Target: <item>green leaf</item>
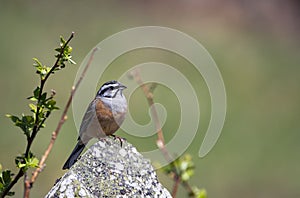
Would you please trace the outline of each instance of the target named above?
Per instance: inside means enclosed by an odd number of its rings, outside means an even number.
[[[34,96],[37,100],[38,99],[40,92],[40,87],[38,87],[34,90],[33,94],[34,92]]]
[[[17,123],[21,121],[18,117],[13,115],[7,114],[6,113],[6,117],[10,118],[14,123]]]
[[[32,112],[35,113],[36,113],[37,109],[36,105],[35,105],[31,103],[30,102],[29,106]]]
[[[56,105],[55,107],[56,103],[56,101],[52,99],[48,101],[47,102],[45,105],[46,108],[52,111],[52,110],[59,109]]]
[[[179,158],[178,158],[167,166],[163,168],[163,171],[167,174],[172,177],[174,177],[174,175],[178,175],[182,181],[186,182],[187,181],[194,175],[194,165],[192,161],[192,157],[188,154],[187,154],[183,156]]]
[[[61,35],[60,38],[60,46],[63,47],[61,46],[65,45],[66,41]]]
[[[33,65],[35,68],[36,66],[36,73],[40,75],[41,79],[45,79],[43,78],[48,74],[51,69],[52,68],[45,66],[47,65],[42,65],[42,64],[38,59],[34,58],[33,60],[35,61]]]
[[[190,176],[185,172],[186,173],[182,173],[181,178],[182,181],[188,181],[190,178]]]
[[[30,152],[27,157],[23,153],[21,156],[17,156],[15,159],[16,166],[19,168],[22,168],[25,173],[29,168],[34,168],[38,167],[39,160]]]
[[[22,168],[26,167],[26,164],[18,163],[17,166],[18,168]]]
[[[189,163],[186,161],[182,161],[180,164],[180,170],[182,171],[186,171],[189,166]]]
[[[69,60],[68,58],[68,62],[71,64],[78,64],[70,58]]]
[[[39,163],[39,160],[35,157],[31,157],[33,158],[29,158],[27,162],[27,166],[30,167],[37,168]]]
[[[27,125],[29,127],[33,126],[34,122],[34,117],[30,115],[23,115],[22,118],[23,123]]]
[[[12,180],[12,176],[15,175],[9,170],[4,170],[3,172],[1,167],[0,176],[0,197],[7,186],[8,187]],[[11,191],[6,195],[10,196],[14,195],[14,192]]]
[[[33,116],[29,115],[22,115],[22,116],[20,119],[19,117],[8,114],[6,116],[12,120],[14,122],[15,126],[17,126],[22,129],[22,130],[27,137],[31,136],[30,135],[30,131],[31,132],[34,125],[34,120],[35,120]]]
[[[45,91],[43,94],[42,92],[41,98],[40,96],[38,106],[42,108],[43,108],[43,105],[44,107],[46,100],[47,102],[47,94]]]
[[[6,183],[10,183],[12,179],[11,178],[11,171],[10,170],[6,170],[2,172],[2,178],[4,182],[4,185]]]
[[[12,176],[15,174],[11,173],[11,171],[9,170],[4,170],[6,171],[1,171],[0,176],[0,196],[1,194],[7,186],[11,183],[12,179]],[[10,196],[14,195],[14,192],[10,191],[7,195]]]
[[[63,37],[61,37],[60,42],[60,48],[56,48],[55,51],[60,52],[54,56],[57,58],[59,58],[59,61],[57,67],[56,66],[55,71],[57,71],[65,67],[65,62],[67,62],[71,64],[76,64],[76,62],[71,59],[73,57],[70,54],[72,53],[73,49],[71,46],[65,46],[66,42]]]
[[[23,167],[22,164],[25,164],[25,158],[23,153],[21,156],[18,156],[15,158],[15,162],[16,166],[20,168],[21,167]]]
[[[33,96],[31,96],[26,99],[28,99],[33,102],[35,102],[39,100]]]
[[[207,193],[205,189],[200,189],[200,190],[197,195],[197,198],[207,198]]]
[[[36,67],[42,67],[42,63],[36,58],[33,58],[34,62],[33,66],[34,65]]]
[[[61,52],[61,48],[57,48],[54,50],[60,53]]]

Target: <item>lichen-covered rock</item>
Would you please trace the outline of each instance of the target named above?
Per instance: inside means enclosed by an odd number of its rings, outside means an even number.
[[[121,142],[117,139],[109,138],[105,138],[94,144],[71,168],[54,186],[45,197],[127,197],[171,197],[170,193],[159,183],[155,172],[149,161],[142,156],[131,144],[124,140]]]

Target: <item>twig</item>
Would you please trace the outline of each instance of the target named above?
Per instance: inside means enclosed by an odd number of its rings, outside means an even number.
[[[98,49],[99,48],[95,48],[92,52],[90,56],[87,64],[82,72],[80,77],[74,86],[72,87],[70,96],[65,107],[59,122],[55,131],[52,132],[52,136],[49,144],[46,150],[39,163],[39,167],[33,172],[31,179],[26,181],[29,185],[26,185],[28,193],[26,197],[27,198],[29,197],[29,193],[30,189],[35,181],[36,181],[37,177],[42,170],[45,164],[46,159],[47,159],[49,154],[51,151],[53,146],[62,126],[66,120],[67,118],[67,112],[70,106],[74,95],[81,82],[85,75],[93,59],[95,53]]]
[[[172,197],[176,197],[177,191],[178,191],[178,187],[180,182],[180,178],[177,174],[176,176],[175,174],[174,181],[175,179],[172,192]]]
[[[154,105],[153,94],[153,90],[150,91],[149,87],[142,81],[141,76],[139,70],[135,69],[131,74],[136,82],[140,85],[142,89],[150,107],[152,107],[151,109],[151,113],[154,120],[157,132],[157,142],[156,140],[157,145],[162,152],[165,158],[169,163],[170,161],[171,163],[172,159],[165,146],[165,143],[162,128],[159,120],[157,111],[155,107],[152,105]]]
[[[27,190],[26,192],[27,185],[26,187],[27,183],[26,182],[28,178],[27,172],[25,172],[24,177],[24,192],[23,197],[26,197]]]
[[[190,196],[195,196],[195,194],[193,190],[187,181],[182,181],[182,185],[187,191]]]
[[[40,88],[39,97],[38,95],[39,100],[36,102],[39,103],[40,101],[41,95],[43,91],[44,86],[46,81],[50,75],[58,66],[59,61],[62,57],[64,50],[67,46],[68,44],[74,36],[74,32],[73,31],[71,35],[69,38],[66,42],[61,48],[61,51],[50,71],[45,77],[44,79],[41,79],[40,84]],[[38,113],[36,113],[35,121],[31,136],[27,138],[27,144],[24,155],[25,155],[26,158],[29,155],[30,149],[34,139],[37,134],[39,126],[38,124],[39,120]],[[8,193],[11,189],[25,173],[23,169],[21,168],[20,167],[19,171],[10,184],[4,190],[2,194],[1,193],[1,198],[7,195]],[[40,107],[38,105],[37,108],[36,112],[38,112],[40,111]],[[25,187],[27,186],[24,180],[24,185]],[[24,196],[25,196],[26,189],[25,188]]]
[[[134,79],[141,87],[147,100],[150,107],[152,107],[151,109],[151,113],[154,120],[157,132],[157,140],[156,142],[158,147],[162,152],[166,160],[170,163],[172,162],[172,159],[168,151],[165,146],[165,143],[163,133],[156,108],[154,107],[153,92],[154,89],[151,89],[151,86],[148,86],[142,81],[140,73],[138,69],[133,70],[130,74]],[[174,197],[175,198],[178,190],[178,187],[181,181],[180,176],[177,170],[176,169],[176,165],[172,166],[174,175],[174,184],[172,192],[172,197]],[[186,188],[189,193],[189,194],[193,194],[192,188],[190,186],[187,182],[182,182],[182,185]]]
[[[37,103],[41,102],[40,101],[41,96],[43,92],[43,89],[48,78],[59,65],[59,62],[63,55],[64,50],[68,45],[74,36],[74,32],[72,32],[69,38],[66,42],[61,48],[61,50],[56,60],[56,61],[47,74],[44,79],[41,79],[40,84],[40,89]],[[34,139],[37,134],[39,126],[38,124],[39,120],[38,113],[36,113],[35,122],[32,133],[28,140],[28,142],[25,153],[25,156],[28,156],[32,143]],[[37,108],[36,112],[39,112],[40,108],[38,105]]]

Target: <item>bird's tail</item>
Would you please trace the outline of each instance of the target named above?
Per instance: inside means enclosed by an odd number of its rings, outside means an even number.
[[[79,140],[71,154],[65,163],[62,169],[65,170],[65,169],[69,169],[77,160],[77,159],[85,147],[85,145]]]

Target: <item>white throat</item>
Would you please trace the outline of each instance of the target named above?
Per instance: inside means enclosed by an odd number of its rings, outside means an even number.
[[[105,106],[109,107],[112,111],[113,113],[118,112],[126,112],[127,110],[127,101],[125,97],[122,92],[123,91],[118,91],[118,92],[115,97],[111,98],[105,97],[101,97],[101,99],[103,102]]]

